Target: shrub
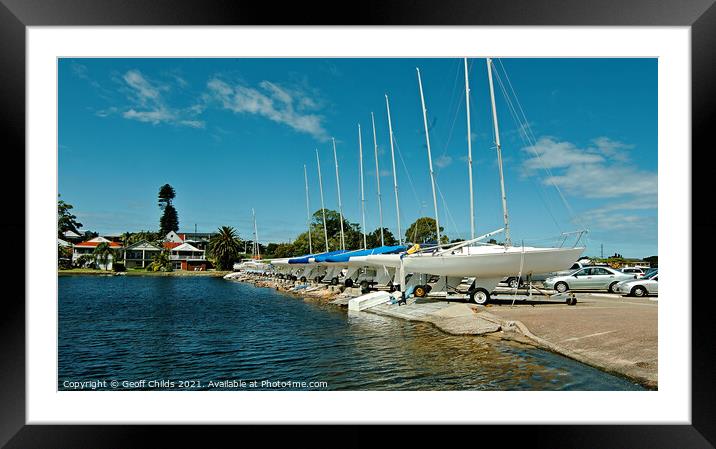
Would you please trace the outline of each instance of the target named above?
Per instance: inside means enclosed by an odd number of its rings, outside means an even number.
[[[115,272],[125,272],[127,271],[125,266],[124,263],[118,262],[116,262],[112,264],[112,270]]]

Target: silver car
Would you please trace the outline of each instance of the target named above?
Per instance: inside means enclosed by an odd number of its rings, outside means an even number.
[[[654,272],[649,275],[642,278],[629,280],[620,282],[615,286],[614,291],[623,295],[641,297],[652,295],[658,295],[658,272]]]
[[[561,293],[571,290],[607,290],[613,293],[615,287],[619,282],[636,278],[635,274],[626,274],[609,267],[586,267],[566,275],[551,277],[544,281],[545,288],[549,289],[553,289]]]

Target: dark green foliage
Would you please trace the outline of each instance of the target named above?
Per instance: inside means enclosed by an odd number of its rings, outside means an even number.
[[[98,264],[106,266],[110,258],[116,259],[115,253],[114,251],[107,242],[102,242],[94,249],[93,254]]]
[[[238,236],[233,227],[223,226],[219,228],[217,235],[211,238],[208,247],[208,254],[215,266],[220,270],[230,270],[234,262],[238,260],[240,254],[243,248]]]
[[[407,229],[405,236],[407,241],[415,243],[437,242],[436,223],[434,218],[426,217],[420,217]],[[440,229],[441,239],[441,243],[445,244],[449,242],[449,238],[444,233],[444,229],[441,225]]]
[[[164,208],[164,211],[160,219],[160,234],[165,235],[171,231],[177,232],[179,228],[179,224],[178,215],[176,209],[170,204]]]
[[[158,204],[163,213],[160,219],[160,233],[162,236],[171,231],[177,232],[179,228],[178,214],[172,203],[172,202],[176,195],[174,188],[167,183],[160,188],[158,196]]]
[[[366,235],[367,244],[367,248],[373,248],[381,246],[381,241],[380,228],[378,228]],[[392,233],[388,228],[383,228],[383,240],[385,246],[393,246],[398,244],[397,240]]]
[[[78,234],[80,234],[79,230],[83,225],[77,221],[77,217],[70,212],[74,207],[70,204],[66,203],[62,200],[58,200],[58,237],[64,238],[64,232],[68,231],[72,231]]]

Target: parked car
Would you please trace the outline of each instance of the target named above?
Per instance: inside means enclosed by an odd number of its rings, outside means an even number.
[[[570,274],[576,270],[586,267],[587,266],[580,262],[575,262],[569,269],[557,272],[537,274],[533,274],[530,278],[532,282],[544,282],[547,278],[557,276],[566,275]],[[510,276],[501,280],[501,283],[507,284],[511,288],[517,288],[524,285],[527,281],[526,276],[521,277],[518,284],[518,276]]]
[[[620,282],[614,287],[614,292],[629,296],[643,297],[651,294],[658,295],[658,271],[655,271],[639,279],[634,279]]]
[[[623,268],[622,267],[621,272],[628,274],[633,274],[637,276],[637,278],[641,278],[645,275],[645,271],[641,268],[635,267],[629,267],[627,268]]]
[[[619,282],[631,279],[636,279],[636,275],[623,273],[609,267],[595,267],[582,268],[566,275],[550,277],[544,281],[544,287],[548,289],[553,289],[561,293],[571,290],[606,290],[613,293],[615,285]]]

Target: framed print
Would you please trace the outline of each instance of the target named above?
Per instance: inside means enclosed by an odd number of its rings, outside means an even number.
[[[714,105],[713,84],[716,9],[711,3],[571,2],[557,10],[547,2],[450,2],[440,5],[372,4],[338,20],[293,22],[317,7],[267,8],[258,4],[200,3],[25,2],[2,0],[3,127],[7,141],[6,192],[12,206],[4,219],[8,254],[24,254],[24,284],[6,275],[7,283],[23,291],[7,296],[3,317],[0,442],[8,447],[134,447],[149,434],[193,446],[211,435],[322,438],[344,432],[356,438],[386,423],[406,428],[379,427],[381,436],[400,443],[407,433],[424,439],[451,423],[450,432],[503,438],[508,424],[512,442],[542,446],[712,447],[715,442],[709,300],[692,300],[692,290],[710,265],[695,258],[713,225],[691,205],[708,203],[710,165],[690,149],[705,148]]]

